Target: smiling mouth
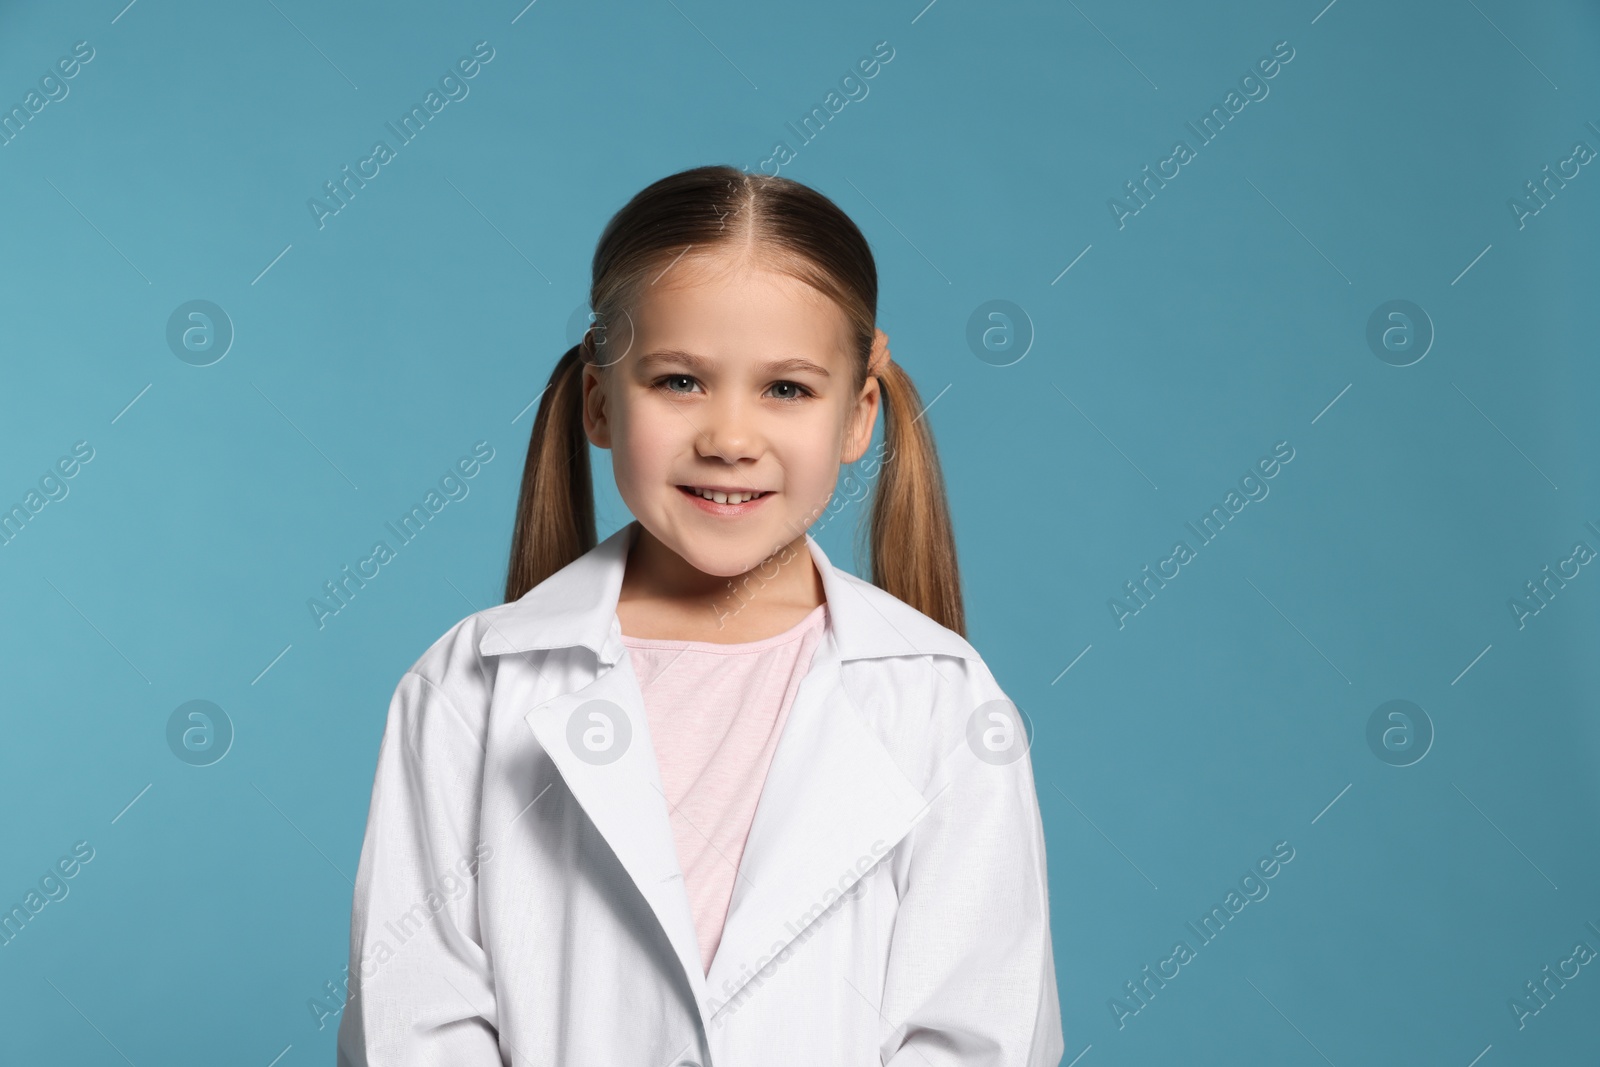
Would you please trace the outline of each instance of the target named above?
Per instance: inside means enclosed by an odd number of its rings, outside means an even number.
[[[750,489],[729,490],[725,489],[715,489],[684,485],[678,485],[678,489],[686,494],[696,496],[718,504],[738,504],[761,499],[772,492]]]

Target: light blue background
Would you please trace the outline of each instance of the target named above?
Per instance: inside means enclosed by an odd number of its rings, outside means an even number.
[[[833,196],[872,240],[882,280],[880,321],[926,397],[953,501],[973,641],[1036,728],[1034,760],[1047,836],[1066,1063],[1551,1064],[1591,1059],[1600,1036],[1600,965],[1589,965],[1520,1030],[1507,1001],[1583,941],[1600,950],[1597,806],[1600,568],[1591,563],[1521,629],[1507,603],[1580,540],[1600,550],[1595,418],[1600,165],[1590,164],[1520,229],[1507,201],[1582,141],[1600,151],[1600,13],[1582,2],[995,4],[480,3],[111,2],[0,6],[0,103],[9,110],[80,39],[95,57],[0,153],[3,237],[0,505],[16,504],[77,440],[95,456],[0,554],[5,615],[0,904],[9,908],[81,839],[96,855],[0,954],[4,1060],[79,1064],[330,1064],[334,1032],[307,1007],[346,966],[350,897],[387,701],[400,674],[447,626],[499,599],[533,401],[587,296],[589,256],[609,214],[656,177],[711,161],[756,169],[782,139],[799,153],[782,171]],[[495,459],[321,631],[306,604],[481,439]],[[1280,840],[1296,849],[1270,889],[1121,1029],[1108,1005]],[[481,39],[496,57],[323,229],[305,205]],[[1295,455],[1218,538],[1120,629],[1107,604],[1281,440]],[[1122,229],[1107,204],[1283,39],[1295,58]],[[164,340],[169,315],[194,298],[221,305],[237,333],[227,357],[205,368],[179,361]],[[1367,347],[1367,317],[1391,298],[1422,305],[1437,333],[1425,359],[1395,368]],[[220,704],[237,733],[224,760],[194,768],[168,750],[167,719],[193,698]],[[1420,704],[1437,734],[1420,763],[1392,767],[1367,746],[1367,719],[1391,698]],[[998,368],[968,348],[968,318],[994,298],[1022,307],[1028,355]],[[787,130],[883,39],[895,56],[808,146]],[[627,519],[600,459],[601,535]],[[821,534],[834,561],[850,566],[853,514]]]

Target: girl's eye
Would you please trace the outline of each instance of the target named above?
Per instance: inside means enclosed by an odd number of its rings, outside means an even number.
[[[795,391],[793,395],[778,395],[777,399],[788,401],[796,401],[812,394],[808,388],[795,382],[785,381],[780,381],[771,386],[775,390],[782,390],[786,388]]]
[[[697,382],[692,376],[680,374],[662,376],[653,383],[654,387],[670,394],[687,395],[692,393]],[[775,393],[775,399],[786,402],[795,402],[815,394],[808,387],[792,381],[778,381],[770,387]],[[679,389],[680,384],[685,387]]]
[[[688,392],[688,389],[680,390],[672,387],[674,383],[686,383],[690,386],[694,385],[695,379],[688,375],[677,374],[664,376],[656,382],[657,388],[663,388],[666,392],[673,393]]]

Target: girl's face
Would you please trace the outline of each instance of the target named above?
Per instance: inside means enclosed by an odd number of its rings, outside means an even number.
[[[855,391],[847,318],[833,302],[797,279],[755,265],[754,259],[719,255],[680,258],[649,285],[621,328],[613,326],[598,349],[603,368],[584,366],[584,426],[592,444],[612,451],[615,480],[627,508],[648,532],[699,572],[724,578],[742,575],[785,546],[802,546],[805,531],[822,513],[835,487],[841,464],[857,461],[869,444],[879,402],[878,380],[870,377]],[[759,494],[753,501],[719,504],[695,492]]]

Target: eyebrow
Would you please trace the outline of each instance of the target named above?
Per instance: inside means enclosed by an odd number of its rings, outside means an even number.
[[[639,366],[646,371],[657,364],[672,363],[683,365],[697,373],[704,374],[716,368],[714,361],[680,350],[667,349],[651,352],[639,358]],[[769,374],[792,373],[798,372],[811,373],[825,378],[830,377],[830,372],[824,367],[811,360],[800,357],[792,357],[763,363],[757,367],[758,372]]]

